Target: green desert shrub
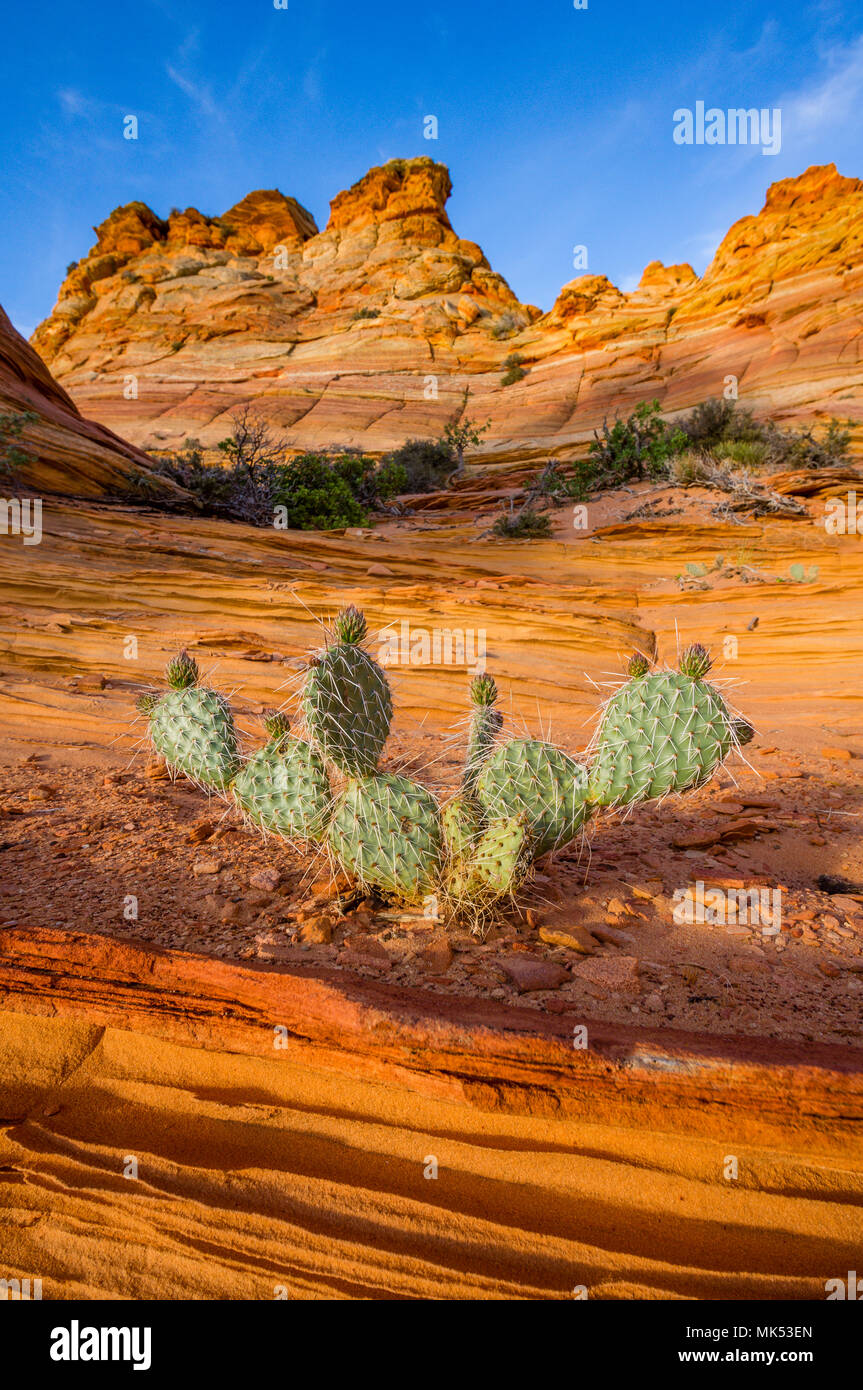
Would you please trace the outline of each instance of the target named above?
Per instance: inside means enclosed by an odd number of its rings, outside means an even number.
[[[738,402],[721,398],[709,398],[699,403],[685,416],[678,421],[678,426],[686,436],[689,443],[700,450],[716,449],[720,444],[739,441],[752,442],[760,440],[762,436],[762,426],[753,419],[751,411],[740,406]]]
[[[494,534],[500,538],[511,539],[530,539],[549,538],[552,533],[551,520],[547,513],[541,512],[532,507],[525,507],[518,513],[506,513],[497,519],[492,528]]]
[[[671,460],[687,446],[687,437],[679,427],[667,425],[661,416],[659,402],[655,399],[650,402],[641,402],[626,419],[617,416],[611,428],[604,420],[601,432],[597,432],[588,452],[595,467],[597,484],[607,486],[617,486],[635,480],[658,477],[667,472]]]
[[[375,319],[379,317],[381,312],[378,308],[367,308],[363,307],[356,310],[352,316],[352,321],[358,321]]]
[[[388,468],[401,469],[404,475],[404,483],[396,491],[411,493],[425,493],[442,489],[455,469],[457,462],[453,448],[445,441],[411,439],[399,448],[386,455],[381,464],[381,469]]]
[[[573,500],[581,503],[587,499],[596,481],[596,472],[594,464],[588,459],[581,459],[566,465],[568,471],[564,472],[563,466],[555,461],[549,462],[537,477],[534,487],[535,495],[557,504]]]
[[[846,464],[851,434],[838,419],[830,419],[821,437],[816,437],[813,427],[801,430],[784,429],[772,421],[754,420],[751,410],[742,407],[735,401],[712,398],[698,404],[677,423],[693,449],[703,454],[711,452],[718,458],[727,459],[749,469],[765,468],[774,471],[782,469],[819,469]]]
[[[374,460],[358,455],[329,456],[325,454],[308,453],[277,467],[272,493],[272,506],[284,506],[287,510],[287,522],[291,529],[326,530],[366,524],[368,520],[368,507],[374,498],[374,489],[370,481],[375,469]]]
[[[717,457],[750,469],[757,469],[763,466],[767,456],[767,446],[763,440],[755,440],[739,439],[721,443],[716,449]]]
[[[234,432],[217,446],[225,461],[207,458],[196,440],[187,440],[183,450],[153,458],[153,469],[184,487],[204,511],[257,525],[273,525],[277,507],[285,508],[288,529],[335,529],[368,523],[369,515],[405,488],[405,470],[393,461],[376,462],[373,458],[351,449],[307,453],[286,461],[264,422],[247,408],[234,417]]]
[[[514,353],[507,356],[503,363],[505,371],[501,379],[501,385],[506,386],[514,384],[523,379],[528,374],[523,365],[525,359],[520,353]]]

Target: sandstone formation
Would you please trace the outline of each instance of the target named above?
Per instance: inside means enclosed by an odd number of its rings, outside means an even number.
[[[822,1299],[826,1280],[853,1268],[862,1234],[861,1072],[842,1048],[750,1047],[748,1042],[592,1026],[588,1049],[572,1048],[573,1017],[545,1018],[530,1010],[435,999],[369,982],[340,985],[320,973],[256,971],[71,933],[3,931],[0,967],[0,1056],[3,1066],[0,1183],[5,1187],[2,1256],[7,1278],[40,1272],[44,1298],[571,1298],[580,1287],[592,1298]],[[726,1181],[727,1153],[740,1154],[740,1180]],[[124,1177],[130,1154],[138,1159],[137,1181]],[[273,1048],[277,1028],[287,1045]]]
[[[671,413],[722,391],[726,376],[736,376],[742,402],[783,421],[861,418],[859,322],[863,311],[863,183],[824,165],[771,186],[762,212],[734,224],[701,279],[688,266],[649,264],[636,291],[622,293],[602,275],[584,275],[564,287],[549,313],[521,304],[475,243],[457,237],[444,210],[451,184],[446,167],[423,158],[387,163],[335,198],[324,232],[295,200],[275,191],[253,192],[219,218],[188,209],[161,220],[142,202],[119,208],[97,229],[97,245],[66,277],[54,312],[35,332],[33,342],[59,381],[87,411],[145,447],[176,447],[190,436],[212,445],[228,432],[231,410],[252,400],[293,450],[340,442],[378,452],[414,436],[433,436],[458,414],[469,386],[471,415],[492,425],[477,459],[489,463],[550,456],[571,458],[604,417],[655,395]],[[515,385],[501,386],[504,359],[518,352],[529,373]],[[125,399],[123,387],[130,375],[137,379],[137,399]]]
[[[95,498],[105,495],[180,496],[179,489],[153,475],[148,457],[104,426],[82,417],[75,403],[54,379],[41,358],[16,331],[0,307],[0,414],[33,413],[37,418],[26,426],[17,444],[33,461],[21,466],[15,479],[0,478],[0,486],[22,488],[39,493],[60,493]]]

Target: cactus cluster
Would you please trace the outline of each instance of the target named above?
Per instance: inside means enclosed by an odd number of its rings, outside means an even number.
[[[731,714],[719,692],[707,680],[710,656],[698,643],[684,651],[677,671],[655,670],[640,652],[629,661],[629,678],[607,702],[586,767],[550,743],[524,738],[502,740],[495,679],[486,674],[473,679],[467,749],[460,790],[442,805],[422,784],[379,768],[394,711],[387,677],[363,644],[368,632],[363,614],[352,606],[339,613],[328,645],[310,657],[300,701],[308,738],[296,737],[285,714],[272,710],[264,715],[267,743],[243,759],[230,707],[223,696],[201,685],[196,662],[183,651],[167,667],[167,692],[142,696],[137,706],[147,717],[152,744],[173,770],[231,801],[252,824],[286,840],[319,843],[360,886],[414,905],[433,897],[447,915],[480,925],[495,904],[519,891],[536,859],[571,842],[599,809],[623,807],[702,786],[734,747],[752,738],[752,727]]]

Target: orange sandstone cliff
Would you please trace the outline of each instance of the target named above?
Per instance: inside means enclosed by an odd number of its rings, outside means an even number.
[[[86,411],[145,448],[176,447],[189,435],[211,444],[226,435],[232,410],[251,401],[296,450],[334,442],[380,452],[411,436],[436,434],[460,410],[465,386],[471,389],[470,414],[492,422],[480,456],[486,462],[545,456],[570,457],[605,416],[655,394],[669,412],[721,393],[726,376],[736,376],[742,401],[783,421],[863,416],[860,321],[863,316],[863,183],[824,165],[770,186],[763,210],[734,224],[701,279],[687,266],[648,265],[636,290],[624,294],[603,276],[585,275],[564,286],[548,314],[520,302],[475,243],[457,237],[445,210],[452,183],[445,167],[425,157],[378,167],[333,200],[327,228],[319,233],[309,212],[276,190],[253,192],[218,218],[187,209],[162,220],[140,201],[117,209],[97,229],[97,244],[66,278],[54,311],[33,336],[34,345],[59,381]],[[513,352],[522,355],[528,375],[514,386],[502,387],[503,361]]]
[[[27,459],[10,479],[3,476],[0,486],[12,486],[50,493],[72,494],[92,498],[117,494],[137,496],[142,500],[157,494],[181,494],[177,488],[152,473],[148,456],[101,425],[82,417],[70,396],[60,387],[34,349],[16,331],[0,307],[0,415],[32,415],[16,443]]]

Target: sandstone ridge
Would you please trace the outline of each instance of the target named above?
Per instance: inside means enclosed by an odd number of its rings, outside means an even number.
[[[324,231],[297,201],[275,190],[254,191],[218,218],[190,208],[162,220],[140,201],[115,210],[97,229],[97,243],[63,282],[56,307],[32,341],[60,383],[85,410],[145,448],[174,448],[190,436],[212,445],[225,435],[233,409],[252,401],[293,449],[340,443],[380,452],[412,436],[436,435],[461,409],[465,388],[471,388],[470,414],[492,422],[478,460],[491,464],[546,456],[568,458],[582,448],[604,416],[656,395],[671,413],[721,391],[732,374],[744,403],[786,422],[861,417],[859,320],[863,311],[863,184],[827,164],[771,185],[762,210],[733,224],[701,278],[687,265],[648,264],[636,290],[623,292],[602,275],[586,274],[565,285],[549,312],[521,303],[475,242],[458,237],[445,211],[452,184],[446,167],[426,158],[390,161],[336,196]],[[505,358],[519,353],[528,374],[514,385],[502,386]],[[122,386],[130,374],[137,380],[137,398],[128,400]]]

